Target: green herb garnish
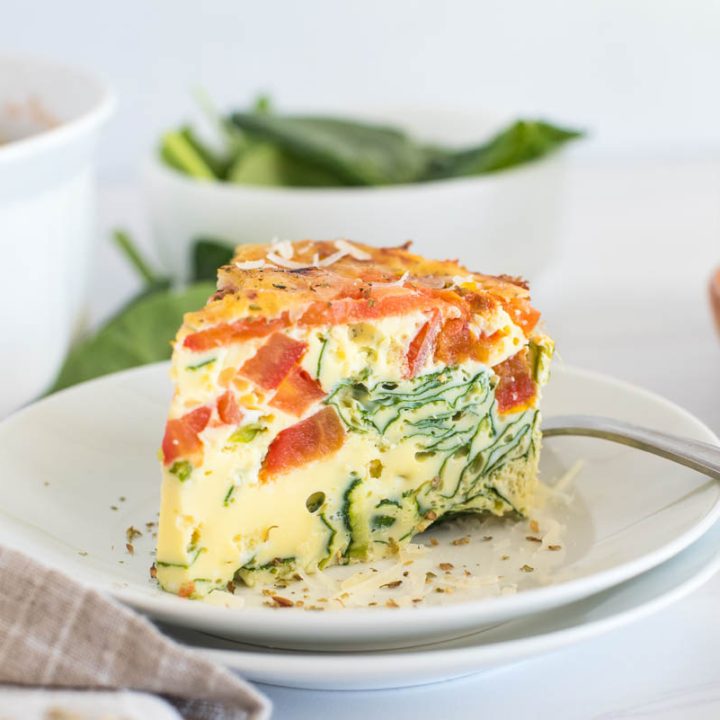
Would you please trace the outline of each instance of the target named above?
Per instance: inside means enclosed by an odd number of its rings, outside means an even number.
[[[322,363],[328,340],[327,336],[320,336],[321,341],[322,343],[318,358],[316,370],[316,379],[320,380],[320,376],[322,367]]]
[[[226,494],[223,501],[223,506],[228,507],[232,500],[232,497],[236,488],[235,484],[231,485]]]
[[[377,503],[375,507],[378,508],[384,506],[392,506],[400,508],[401,506],[400,502],[388,498],[384,498]]]
[[[377,529],[390,527],[395,524],[396,518],[391,516],[385,515],[377,515],[372,517],[371,523],[373,528]]]
[[[175,461],[170,468],[169,472],[177,477],[180,482],[186,481],[192,473],[193,468],[190,462],[186,460]]]
[[[202,368],[210,365],[216,362],[216,358],[211,358],[193,365],[186,366],[186,370],[192,371],[196,371]]]
[[[264,432],[266,429],[263,425],[257,424],[248,424],[238,429],[229,437],[228,442],[233,443],[247,443],[252,441],[258,433]]]

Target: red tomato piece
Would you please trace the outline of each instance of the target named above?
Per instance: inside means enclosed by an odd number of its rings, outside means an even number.
[[[514,323],[518,325],[527,336],[534,329],[540,319],[541,313],[530,305],[530,301],[526,298],[515,298],[504,306]]]
[[[497,331],[490,336],[482,335],[473,339],[471,350],[471,355],[474,360],[484,363],[488,362],[490,358],[490,353],[493,346],[500,340],[504,333],[501,331]]]
[[[444,362],[446,365],[453,366],[460,364],[471,358],[479,362],[487,363],[490,357],[490,351],[492,347],[499,339],[502,333],[498,331],[489,336],[475,337],[470,330],[468,323],[464,320],[459,318],[453,318],[444,323],[436,342],[434,357],[436,361]]]
[[[413,287],[417,292],[425,296],[431,300],[434,307],[437,308],[442,305],[451,306],[460,312],[460,315],[465,318],[469,318],[471,309],[466,297],[451,289],[435,288],[426,287],[421,284],[417,284]]]
[[[269,404],[285,412],[299,416],[303,414],[308,408],[326,395],[319,383],[304,370],[296,365],[281,383]]]
[[[494,372],[500,377],[495,392],[496,399],[499,412],[504,414],[513,411],[518,411],[525,408],[536,397],[537,387],[532,377],[532,372],[528,360],[528,350],[523,350],[493,368]]]
[[[280,432],[270,444],[260,472],[260,480],[265,483],[273,476],[286,472],[337,452],[343,445],[345,432],[337,413],[332,407],[326,407],[308,418]]]
[[[198,436],[207,426],[212,412],[209,407],[200,407],[184,415],[180,418],[169,420],[166,425],[165,433],[162,443],[163,462],[167,465],[179,457],[185,457],[196,454],[202,450],[202,443]]]
[[[435,311],[427,322],[423,325],[410,343],[406,356],[405,378],[414,378],[417,372],[421,369],[428,357],[432,355],[436,340],[441,327],[441,317],[439,312]]]
[[[332,325],[352,323],[392,316],[403,315],[416,310],[431,309],[438,304],[437,300],[427,295],[405,293],[377,299],[373,298],[354,299],[346,298],[330,302],[314,302],[305,311],[299,320],[300,324],[309,325]]]
[[[279,318],[269,320],[265,318],[247,318],[231,323],[222,323],[186,336],[183,342],[183,346],[193,351],[205,351],[237,342],[242,342],[248,339],[265,336],[287,325],[287,318],[284,316]]]
[[[445,321],[437,338],[434,354],[434,359],[450,366],[457,365],[469,359],[472,343],[472,337],[467,320],[460,318],[453,318]]]
[[[178,593],[179,597],[186,598],[190,598],[194,594],[196,589],[194,581],[186,581],[179,586]]]
[[[301,359],[307,348],[307,344],[293,339],[281,333],[274,333],[258,350],[255,355],[248,359],[239,370],[240,374],[250,379],[263,388],[268,390],[277,388],[297,362]]]
[[[233,393],[228,390],[219,397],[217,401],[217,409],[219,418],[223,423],[237,425],[243,419],[243,414],[238,405]]]

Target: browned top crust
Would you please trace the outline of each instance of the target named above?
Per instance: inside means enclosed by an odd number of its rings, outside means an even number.
[[[476,298],[475,306],[484,304],[488,309],[529,298],[528,286],[522,279],[505,276],[492,276],[470,271],[455,260],[432,260],[410,252],[409,243],[396,247],[376,247],[356,242],[303,240],[292,243],[240,245],[232,262],[220,269],[218,275],[218,291],[209,301],[204,310],[186,315],[186,330],[248,316],[275,317],[286,311],[291,313],[316,302],[329,302],[343,298],[367,298],[391,290],[393,295],[423,292],[449,293],[470,285]]]

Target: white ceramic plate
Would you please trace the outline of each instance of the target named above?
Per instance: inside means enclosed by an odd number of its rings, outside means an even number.
[[[494,669],[559,649],[619,628],[664,608],[700,587],[720,569],[720,527],[716,526],[705,537],[673,559],[638,577],[577,603],[507,623],[451,641],[426,645],[407,651],[388,651],[368,653],[313,653],[273,650],[226,640],[195,631],[164,628],[175,639],[199,649],[209,658],[241,673],[246,679],[280,686],[328,690],[354,690],[383,689],[428,684]]]
[[[559,553],[525,539],[532,532],[525,523],[478,521],[473,531],[453,526],[435,531],[438,541],[410,570],[449,561],[456,567],[448,578],[436,566],[437,582],[445,584],[467,569],[481,581],[451,593],[430,593],[418,607],[343,609],[332,598],[327,612],[308,612],[299,608],[267,608],[260,590],[242,588],[237,596],[217,595],[219,605],[189,601],[159,591],[148,577],[154,543],[145,523],[155,520],[159,488],[159,471],[156,458],[170,392],[166,365],[157,365],[111,376],[57,394],[11,417],[0,426],[0,539],[114,595],[156,618],[179,625],[276,647],[358,649],[405,646],[458,636],[487,625],[538,612],[582,599],[626,580],[665,561],[699,538],[711,525],[720,510],[720,485],[687,469],[631,449],[588,439],[562,438],[547,441],[542,464],[547,481],[557,477],[580,457],[585,461],[574,498],[561,519],[566,528]],[[655,395],[600,376],[556,367],[544,404],[546,414],[592,413],[609,415],[703,440],[717,441],[709,429],[684,411]],[[359,568],[333,568],[316,578],[318,583],[338,581]],[[126,529],[133,525],[145,534],[133,541],[133,555],[126,550]],[[467,533],[473,542],[455,547],[451,541]],[[400,601],[411,602],[401,595],[412,577],[395,592]],[[382,588],[382,605],[394,595]],[[542,532],[552,520],[542,519]],[[377,563],[383,573],[393,569]],[[491,533],[493,543],[482,542]],[[534,572],[521,572],[527,564]]]

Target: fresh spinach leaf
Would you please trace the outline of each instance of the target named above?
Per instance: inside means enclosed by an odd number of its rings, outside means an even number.
[[[201,139],[191,126],[185,124],[176,131],[167,133],[162,137],[160,145],[160,155],[167,164],[183,173],[199,179],[230,180],[231,176],[238,173],[238,166],[242,166],[241,160],[251,149],[252,145],[242,131],[226,117],[221,115],[207,94],[202,91],[196,91],[196,97],[198,104],[206,116],[210,126],[214,131],[219,149],[215,149]],[[271,103],[269,97],[261,95],[257,98],[252,111],[261,114],[271,112]],[[251,176],[249,184],[284,184],[281,182],[264,182]]]
[[[568,142],[584,136],[581,131],[558,127],[542,121],[520,120],[500,132],[483,145],[453,152],[444,151],[435,147],[426,180],[478,175],[506,169],[533,161],[552,153]]]
[[[583,136],[581,131],[556,126],[540,120],[518,120],[481,145],[460,149],[426,144],[416,140],[394,127],[357,121],[347,118],[316,116],[283,116],[275,113],[268,97],[260,96],[248,111],[221,116],[204,95],[199,101],[218,132],[222,152],[215,152],[198,138],[192,129],[186,126],[162,136],[161,155],[168,164],[182,172],[199,179],[213,179],[246,185],[276,187],[306,187],[373,186],[420,182],[491,173],[536,160],[556,150],[566,143]]]
[[[192,135],[186,127],[179,130],[167,132],[162,136],[160,146],[160,154],[163,160],[170,166],[196,179],[205,180],[214,180],[219,178],[196,143],[191,139]]]
[[[218,268],[229,263],[232,259],[234,254],[233,246],[227,242],[212,238],[200,238],[195,241],[192,251],[192,278],[194,282],[206,281],[215,283]]]
[[[412,141],[406,134],[395,128],[332,117],[301,117],[251,113],[233,113],[230,119],[250,136],[273,144],[298,161],[306,162],[317,168],[322,168],[348,185],[382,185],[413,182],[421,177],[426,170],[427,158],[424,146]]]
[[[193,284],[182,290],[171,290],[169,280],[156,274],[134,245],[126,232],[119,230],[114,233],[114,242],[145,282],[145,288],[121,310],[109,320],[94,334],[81,340],[73,346],[65,360],[58,377],[49,392],[53,392],[80,382],[113,372],[170,358],[171,353],[171,342],[183,320],[184,313],[202,308],[216,288],[214,282],[202,282]]]
[[[273,112],[272,100],[269,95],[263,94],[259,94],[256,98],[253,105],[253,111],[258,114],[267,114]]]
[[[229,166],[229,159],[227,153],[213,148],[201,139],[192,127],[186,125],[182,127],[180,131],[184,139],[193,149],[211,171],[217,180],[226,176]]]
[[[313,162],[295,157],[276,145],[265,141],[249,142],[244,152],[238,155],[227,175],[227,179],[230,183],[257,186],[308,187],[329,187],[347,184],[335,174]]]
[[[51,391],[52,392],[89,379],[128,368],[168,359],[171,354],[171,342],[182,322],[186,312],[200,309],[215,290],[215,283],[197,283],[181,291],[170,290],[154,292],[132,302],[107,322],[93,335],[81,341],[72,348]]]
[[[391,516],[385,515],[376,515],[372,517],[371,524],[374,529],[388,528],[395,524],[396,518]]]
[[[237,160],[245,151],[248,145],[248,140],[242,131],[226,117],[221,114],[207,93],[202,90],[198,90],[194,93],[197,102],[206,117],[210,127],[215,132],[217,143],[222,149],[220,153],[221,165],[217,174],[219,180],[227,180],[229,172]]]

